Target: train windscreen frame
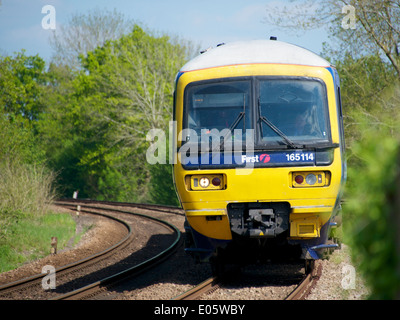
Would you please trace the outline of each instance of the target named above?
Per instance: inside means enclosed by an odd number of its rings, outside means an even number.
[[[240,140],[244,144],[251,140],[255,149],[277,149],[319,147],[324,148],[332,146],[326,86],[322,80],[313,78],[278,76],[268,77],[244,77],[207,80],[191,83],[186,87],[184,97],[183,124],[184,135],[182,139],[182,144],[204,142],[204,136],[217,134],[221,140],[229,134],[232,140]],[[299,128],[305,129],[300,133]]]

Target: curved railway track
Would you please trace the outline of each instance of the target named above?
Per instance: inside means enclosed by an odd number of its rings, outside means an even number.
[[[179,245],[181,233],[178,228],[171,224],[157,218],[166,214],[171,214],[179,219],[185,214],[181,208],[155,205],[84,200],[65,199],[57,202],[58,205],[69,209],[73,212],[79,210],[80,214],[95,215],[100,216],[105,219],[111,219],[120,226],[121,234],[119,239],[115,239],[115,243],[108,248],[84,259],[66,265],[56,269],[57,279],[57,288],[62,286],[62,290],[45,290],[41,287],[42,281],[47,274],[38,274],[0,287],[0,299],[50,299],[54,300],[65,299],[90,299],[95,298],[97,294],[106,291],[116,283],[121,282],[128,277],[133,277],[138,275],[169,257]],[[174,238],[170,235],[168,244],[161,250],[154,252],[148,257],[134,263],[130,262],[127,266],[93,279],[87,283],[70,288],[63,284],[62,278],[75,273],[92,265],[100,264],[101,260],[107,260],[109,256],[115,255],[117,250],[124,250],[133,244],[135,231],[133,226],[137,225],[139,220],[157,224],[162,228],[167,228]],[[210,278],[199,285],[175,297],[174,300],[192,300],[205,298],[208,293],[219,290],[224,290],[224,286],[215,278]],[[286,296],[286,300],[295,300],[304,299],[307,294],[318,279],[321,273],[322,266],[317,263],[314,270],[305,276],[293,292]],[[28,295],[23,292],[30,292],[34,286],[42,293]],[[270,289],[275,291],[276,284],[271,284]],[[124,263],[114,262],[116,264],[126,265],[126,258]],[[292,280],[285,282],[297,283],[298,280]],[[79,275],[73,275],[74,278],[83,278]],[[132,250],[128,255],[136,255]]]
[[[21,280],[0,286],[0,299],[81,299],[99,289],[126,277],[136,275],[148,269],[161,262],[174,252],[181,240],[181,233],[175,226],[163,220],[145,214],[112,208],[117,204],[96,201],[65,200],[57,202],[57,205],[69,208],[71,210],[76,211],[79,204],[79,213],[94,215],[113,220],[120,225],[122,237],[108,248],[84,259],[56,268],[54,273],[57,277],[57,285],[55,290],[43,290],[43,281],[50,275],[41,273]],[[167,247],[152,253],[150,257],[133,262],[127,257],[135,255],[132,249],[135,235],[132,231],[132,226],[144,219],[148,223],[155,223],[173,234],[173,239]],[[125,251],[123,263],[114,261],[109,264],[122,266],[117,268],[111,268],[106,272],[94,271],[90,268],[95,265],[102,268],[102,262],[116,255],[118,251]],[[179,209],[159,206],[134,205],[130,206],[139,207],[152,210],[173,211],[179,214]],[[82,270],[88,269],[86,274],[82,276]],[[119,207],[129,205],[117,203]],[[84,277],[90,279],[83,281]],[[98,273],[98,277],[93,276]]]

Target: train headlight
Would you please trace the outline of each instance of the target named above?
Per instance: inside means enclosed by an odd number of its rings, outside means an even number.
[[[292,172],[291,175],[291,186],[296,188],[307,187],[321,187],[330,185],[331,172],[327,171],[322,171],[320,172]]]
[[[226,179],[225,175],[221,174],[204,174],[202,175],[189,175],[185,177],[185,181],[186,187],[188,191],[200,191],[217,190],[221,190],[226,189]]]
[[[207,188],[209,186],[210,182],[208,178],[206,177],[202,177],[201,179],[200,177],[199,183],[202,188]]]

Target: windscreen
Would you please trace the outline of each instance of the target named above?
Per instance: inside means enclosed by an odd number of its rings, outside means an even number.
[[[330,142],[330,132],[326,88],[323,82],[316,79],[296,77],[292,78],[285,77],[255,77],[250,80],[244,79],[214,80],[190,84],[185,91],[185,99],[183,125],[184,133],[182,139],[183,143],[189,142],[194,143],[209,141],[207,135],[214,139],[213,135],[225,139],[227,131],[236,140],[246,141],[249,136],[254,134],[254,147],[259,148],[298,148],[302,146],[312,146],[325,145]]]
[[[184,124],[184,128],[189,129],[187,135],[186,140],[192,142],[199,141],[201,135],[209,134],[213,131],[218,133],[226,132],[227,130],[233,134],[233,131],[240,129],[245,133],[246,129],[250,129],[251,125],[250,94],[250,81],[227,81],[222,82],[193,85],[187,90],[186,99],[186,104]]]
[[[272,144],[287,144],[288,141],[293,143],[312,144],[329,141],[328,119],[326,95],[324,84],[316,80],[294,79],[268,79],[259,81],[259,129],[260,143],[265,145]]]

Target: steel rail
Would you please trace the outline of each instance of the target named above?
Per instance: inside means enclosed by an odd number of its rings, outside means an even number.
[[[317,263],[317,265],[312,267],[312,269],[306,275],[299,284],[284,300],[302,300],[307,296],[311,289],[316,283],[320,277],[322,272],[322,265]],[[198,285],[177,296],[172,299],[175,300],[193,300],[198,299],[202,295],[213,291],[220,288],[220,280],[215,277],[211,277]]]
[[[311,289],[316,283],[320,277],[322,273],[322,264],[319,264],[317,260],[316,263],[317,265],[312,268],[312,269],[300,283],[285,299],[286,300],[303,300],[308,294],[311,290]]]
[[[155,211],[165,212],[172,213],[177,213],[171,210],[176,210],[179,214],[183,215],[184,211],[181,207],[169,205],[150,204],[142,203],[120,202],[100,200],[84,199],[65,198],[61,198],[56,201],[56,203],[72,203],[76,204],[79,203],[85,203],[105,205],[116,206],[134,207],[144,209]]]
[[[107,277],[88,285],[78,289],[58,296],[51,300],[63,300],[74,299],[83,297],[92,291],[97,289],[101,286],[103,286],[120,281],[128,277],[136,276],[152,268],[162,262],[175,252],[181,241],[181,231],[175,226],[166,221],[150,216],[138,213],[110,208],[103,208],[95,207],[96,209],[107,210],[111,210],[115,212],[130,214],[152,220],[165,226],[173,230],[176,235],[176,237],[172,244],[166,249],[149,259],[139,264],[124,270],[111,276]]]
[[[179,295],[172,299],[173,300],[195,300],[203,294],[211,292],[219,288],[220,281],[219,281],[217,277],[211,277],[198,285]]]

